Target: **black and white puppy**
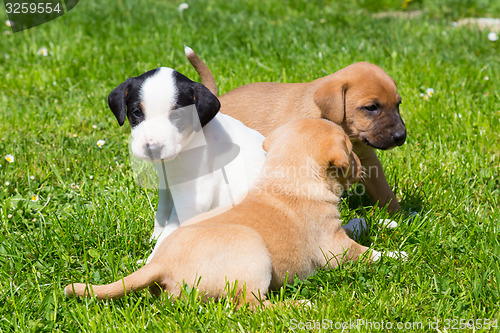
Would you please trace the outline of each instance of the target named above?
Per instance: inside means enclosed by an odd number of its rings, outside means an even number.
[[[243,197],[256,178],[265,160],[265,153],[262,147],[263,137],[260,133],[245,126],[239,121],[218,112],[220,108],[219,100],[203,85],[193,81],[171,68],[162,67],[128,79],[117,87],[109,94],[108,103],[120,126],[128,119],[131,126],[131,152],[135,157],[154,163],[159,176],[159,201],[152,239],[158,239],[157,245],[183,222],[196,215],[221,206],[226,206]]]

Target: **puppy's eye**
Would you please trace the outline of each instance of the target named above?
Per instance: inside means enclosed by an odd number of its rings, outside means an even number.
[[[143,114],[141,110],[139,109],[134,109],[132,113],[133,115],[134,116],[140,118],[138,117],[142,117]]]
[[[368,105],[364,107],[365,110],[370,112],[374,112],[378,110],[378,108],[379,108],[377,104],[370,104],[372,105]]]

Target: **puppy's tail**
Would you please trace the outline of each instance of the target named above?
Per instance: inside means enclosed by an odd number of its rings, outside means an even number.
[[[90,285],[79,283],[71,284],[65,287],[65,295],[69,297],[74,296],[81,297],[85,296],[90,298],[93,294],[99,299],[110,299],[123,297],[126,294],[143,289],[158,281],[161,275],[161,266],[154,263],[149,263],[138,270],[122,279],[106,285]]]
[[[202,61],[190,47],[185,46],[185,54],[187,58],[192,65],[200,76],[202,82],[216,97],[218,96],[217,87],[214,77],[207,65]]]

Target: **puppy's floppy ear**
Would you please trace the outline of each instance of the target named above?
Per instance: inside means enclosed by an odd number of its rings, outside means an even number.
[[[220,108],[220,103],[217,97],[213,94],[203,85],[199,83],[195,82],[193,87],[194,91],[194,100],[196,108],[200,121],[201,126],[203,127],[211,120],[215,117]]]
[[[329,156],[329,163],[333,166],[343,170],[347,170],[349,168],[350,162],[350,158],[344,150],[337,148],[336,149],[332,149],[331,153]]]
[[[324,146],[322,155],[326,160],[323,161],[327,166],[331,167],[335,167],[341,170],[346,173],[350,165],[350,157],[348,154],[346,145],[337,137],[333,137],[326,141]]]
[[[108,97],[108,104],[111,110],[115,116],[120,126],[124,124],[127,112],[126,111],[126,101],[129,87],[130,83],[130,79],[128,79],[122,83],[111,92]]]
[[[314,94],[314,101],[321,111],[321,117],[340,125],[345,120],[345,93],[348,88],[348,84],[344,80],[336,78],[338,79],[333,79],[325,83],[318,88]]]

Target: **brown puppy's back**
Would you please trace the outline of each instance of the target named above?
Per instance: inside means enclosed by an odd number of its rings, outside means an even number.
[[[244,85],[234,89],[219,97],[221,104],[221,108],[220,112],[226,114],[239,120],[249,127],[257,130],[266,137],[274,129],[286,123],[290,120],[305,117],[319,118],[322,115],[319,109],[314,103],[312,98],[306,98],[306,95],[313,95],[306,83],[288,83],[258,82]],[[278,110],[287,110],[284,112],[275,112]],[[242,96],[246,97],[242,101]]]

